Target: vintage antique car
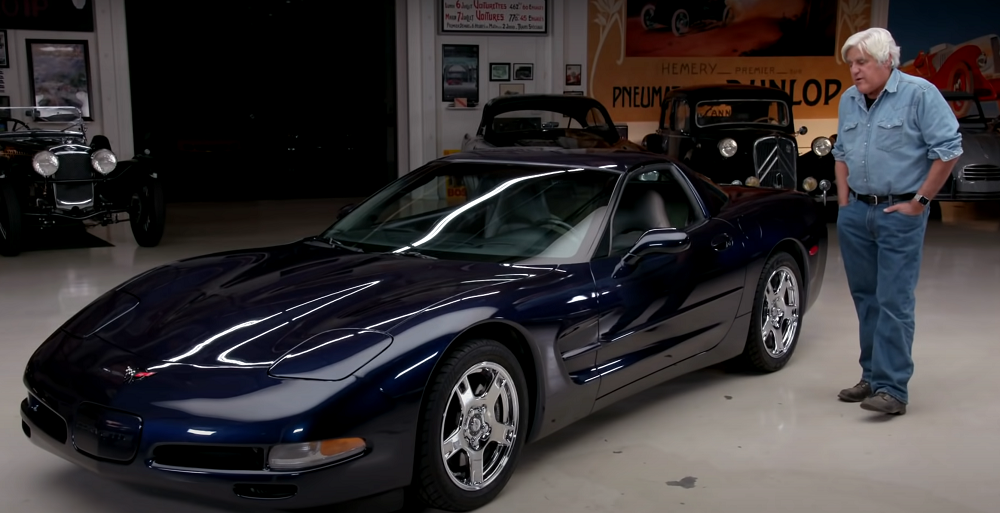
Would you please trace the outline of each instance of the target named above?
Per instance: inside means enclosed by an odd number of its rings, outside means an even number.
[[[346,208],[323,234],[286,244],[195,257],[157,267],[107,291],[49,336],[29,358],[22,378],[28,395],[20,406],[23,432],[36,445],[103,476],[233,502],[238,509],[256,506],[286,510],[349,502],[399,509],[408,495],[435,509],[472,511],[497,497],[515,470],[523,447],[623,399],[689,372],[725,361],[762,373],[782,370],[802,339],[803,319],[820,294],[826,266],[828,228],[807,196],[797,191],[717,185],[669,158],[632,150],[496,149],[445,156],[403,176],[357,206]]]
[[[833,141],[824,136],[813,138],[808,151],[801,155],[797,138],[807,133],[806,127],[795,130],[790,96],[783,90],[763,86],[732,84],[709,84],[673,89],[663,97],[658,131],[643,138],[643,146],[652,152],[668,154],[718,183],[729,183],[800,190],[809,194],[819,203],[826,205],[828,211],[835,210],[836,202],[828,202],[835,177],[831,159],[816,159],[830,155]],[[799,173],[802,166],[810,173]]]
[[[462,145],[462,151],[496,147],[525,146],[544,146],[568,149],[603,148],[615,148],[644,151],[643,147],[624,138],[604,106],[597,100],[587,96],[563,94],[520,94],[493,98],[484,105],[479,127],[475,136],[465,135]]]
[[[122,161],[112,150],[108,137],[96,135],[88,142],[85,124],[77,107],[5,107],[0,110],[0,254],[14,257],[22,251],[26,238],[37,231],[65,225],[96,224],[105,225],[122,221],[119,214],[127,214],[134,237],[140,246],[156,246],[161,239],[164,229],[165,206],[161,186],[157,176],[142,156]]]
[[[706,28],[716,25],[726,26],[734,20],[734,14],[729,5],[729,0],[656,0],[647,2],[643,7],[640,14],[643,28],[647,30],[653,30],[663,27],[667,27],[677,36],[681,36],[693,29]]]
[[[953,169],[952,174],[935,197],[935,201],[957,201],[1000,200],[1000,116],[990,119],[985,114],[980,100],[976,95],[965,92],[953,91],[941,91],[944,98],[951,104],[954,111],[966,113],[959,117],[959,131],[962,136],[963,153]]]

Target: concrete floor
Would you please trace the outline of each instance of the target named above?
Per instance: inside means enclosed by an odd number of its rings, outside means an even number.
[[[806,316],[800,344],[788,368],[768,376],[729,375],[713,368],[684,377],[629,399],[528,448],[515,475],[501,496],[482,512],[697,512],[746,511],[830,513],[994,513],[1000,503],[1000,475],[994,466],[1000,459],[1000,403],[994,394],[1000,385],[1000,232],[931,222],[918,294],[915,372],[908,415],[895,418],[872,414],[835,399],[837,391],[858,381],[856,322],[833,229],[826,281],[818,305]],[[176,259],[212,251],[284,242],[321,231],[333,219],[340,202],[301,201],[248,204],[171,206],[166,238],[160,248],[136,248],[126,223],[90,231],[114,247],[30,251],[15,259],[0,259],[0,436],[0,511],[7,513],[179,511],[194,513],[238,511],[106,481],[33,446],[21,433],[17,406],[24,396],[21,374],[31,352],[54,329],[104,291],[147,268]]]

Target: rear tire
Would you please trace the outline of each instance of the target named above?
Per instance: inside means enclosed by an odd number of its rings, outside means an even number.
[[[482,339],[466,342],[445,357],[427,391],[428,398],[420,425],[414,486],[421,502],[430,507],[450,511],[470,511],[488,504],[502,491],[514,471],[527,434],[529,402],[525,377],[514,354],[502,344],[494,340]]]
[[[0,255],[11,257],[19,255],[23,249],[24,235],[20,204],[14,189],[8,185],[0,185]]]
[[[748,337],[744,351],[740,358],[742,366],[750,370],[768,373],[780,370],[788,363],[796,347],[801,329],[804,298],[801,273],[797,261],[787,252],[778,252],[768,259],[763,269],[757,285]]]

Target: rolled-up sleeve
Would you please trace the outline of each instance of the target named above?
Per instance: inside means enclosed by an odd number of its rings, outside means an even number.
[[[932,160],[939,160],[947,161],[957,158],[963,153],[962,136],[959,131],[959,123],[948,103],[936,88],[926,88],[921,96],[921,100],[917,106],[919,127],[927,147],[927,157]]]

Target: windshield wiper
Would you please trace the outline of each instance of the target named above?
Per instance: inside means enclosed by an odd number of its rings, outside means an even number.
[[[363,253],[365,251],[360,248],[348,245],[331,237],[327,238],[323,237],[313,236],[303,240],[307,242],[321,242],[329,246],[343,249],[359,253]]]
[[[391,254],[399,255],[408,256],[426,259],[432,259],[436,260],[437,258],[432,256],[426,255],[415,250],[410,250],[399,252],[386,253]]]

